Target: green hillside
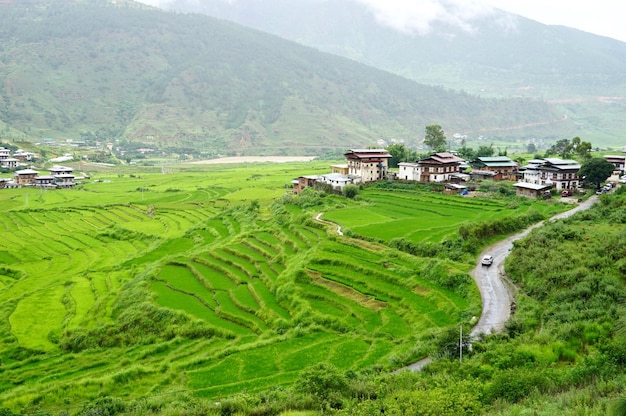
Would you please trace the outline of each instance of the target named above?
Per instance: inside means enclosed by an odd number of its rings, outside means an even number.
[[[442,4],[442,12],[464,25],[465,31],[443,19],[434,20],[428,33],[410,30],[410,22],[406,22],[406,30],[397,30],[381,22],[365,4],[351,1],[281,0],[266,1],[258,0],[235,1],[211,0],[200,2],[178,0],[164,3],[166,7],[206,14],[232,21],[270,33],[412,79],[421,83],[466,91],[482,96],[513,97],[526,97],[551,101],[575,123],[564,127],[562,134],[569,136],[584,136],[601,145],[623,145],[623,134],[626,129],[622,116],[626,103],[626,43],[561,26],[551,26],[500,11],[480,16],[457,15],[454,5]],[[488,137],[516,137],[516,131],[485,132]],[[550,131],[540,129],[532,134],[539,137],[549,137]]]
[[[5,139],[26,138],[37,141],[47,137],[104,141],[127,140],[162,147],[188,148],[206,155],[315,153],[375,143],[377,139],[401,138],[415,145],[428,124],[441,124],[450,134],[509,130],[520,138],[538,134],[557,137],[570,122],[543,101],[523,99],[480,99],[472,95],[419,84],[400,77],[224,21],[200,15],[187,15],[154,10],[129,1],[90,1],[50,2],[34,1],[0,3],[0,72],[3,82],[0,93],[0,133]]]

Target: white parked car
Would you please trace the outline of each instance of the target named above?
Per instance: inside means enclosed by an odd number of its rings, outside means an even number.
[[[482,257],[481,264],[484,266],[490,266],[493,262],[493,257],[490,255],[486,255]]]

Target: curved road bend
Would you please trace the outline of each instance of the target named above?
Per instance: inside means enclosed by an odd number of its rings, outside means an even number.
[[[514,297],[510,286],[504,279],[504,260],[513,247],[513,242],[524,237],[533,229],[542,226],[544,222],[540,222],[519,233],[509,237],[487,248],[481,253],[476,267],[470,272],[477,284],[481,297],[483,307],[481,317],[470,333],[471,337],[503,331],[511,313],[511,308]],[[598,201],[598,197],[594,195],[571,210],[558,214],[550,218],[549,221],[566,218],[580,211],[587,209]],[[402,369],[405,370],[418,371],[431,361],[430,357],[425,358]],[[491,254],[494,258],[492,266],[488,267],[480,265],[480,260],[484,254]]]

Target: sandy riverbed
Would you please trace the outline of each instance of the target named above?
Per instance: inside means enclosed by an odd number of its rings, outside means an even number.
[[[266,162],[278,163],[293,162],[304,162],[313,160],[316,156],[240,156],[236,157],[228,157],[205,160],[193,161],[192,164],[212,164],[235,163],[243,163]]]

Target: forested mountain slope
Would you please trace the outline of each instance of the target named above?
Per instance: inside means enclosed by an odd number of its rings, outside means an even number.
[[[623,146],[623,133],[626,128],[621,116],[626,109],[626,43],[562,26],[551,26],[497,10],[474,9],[467,4],[448,3],[440,4],[440,14],[428,22],[429,9],[424,5],[424,13],[413,7],[415,15],[399,16],[396,9],[387,9],[389,16],[358,1],[305,0],[294,2],[287,0],[210,0],[199,2],[184,0],[169,0],[160,3],[177,10],[198,12],[229,20],[292,40],[430,85],[438,85],[483,96],[536,98],[551,101],[572,121],[575,127],[561,129],[561,135],[585,137],[598,145]],[[506,130],[500,135],[504,138],[516,136],[516,131]],[[550,135],[550,130],[538,130],[536,135],[543,138]]]
[[[472,95],[419,84],[391,74],[227,22],[200,15],[185,15],[151,9],[130,1],[102,1],[87,2],[11,2],[0,5],[0,72],[3,82],[0,92],[0,133],[7,138],[24,137],[39,140],[43,137],[87,138],[108,141],[129,139],[164,147],[188,148],[208,155],[242,153],[247,154],[314,153],[374,143],[377,139],[397,137],[413,141],[422,136],[426,124],[442,124],[449,133],[501,131],[513,127],[511,135],[534,133],[533,126],[542,126],[544,136],[553,134],[569,123],[548,104],[535,100],[479,99]]]

